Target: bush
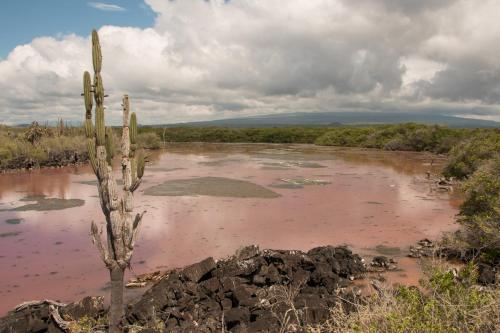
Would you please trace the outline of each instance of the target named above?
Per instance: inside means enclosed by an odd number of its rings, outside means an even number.
[[[486,162],[463,184],[462,188],[465,194],[465,199],[460,208],[460,212],[458,222],[465,227],[465,237],[470,246],[477,249],[483,248],[496,249],[500,248],[500,155]]]
[[[317,139],[315,143],[319,145],[332,146],[338,146],[361,147],[366,147],[367,138],[376,130],[372,128],[358,127],[344,127],[342,128],[332,129]]]
[[[427,125],[408,123],[409,124],[388,125],[364,127],[342,127],[332,129],[316,140],[316,144],[320,145],[345,146],[373,148],[388,150],[419,151],[427,151],[437,153],[445,153],[449,151],[453,145],[460,141],[460,139],[468,134],[468,130],[452,129],[435,125],[431,126]]]
[[[148,149],[159,149],[161,146],[161,141],[158,135],[154,134],[156,133],[148,132],[150,133],[140,133],[138,136],[137,140],[139,147],[140,147]]]
[[[457,278],[452,271],[440,266],[431,268],[421,283],[425,293],[414,287],[402,286],[395,290],[381,290],[379,294],[373,295],[363,303],[356,306],[356,311],[347,312],[341,305],[332,310],[328,322],[306,328],[308,332],[364,332],[411,333],[432,332],[437,333],[460,332],[497,332],[497,326],[500,321],[500,291],[496,288],[478,288],[475,284],[477,277],[476,268],[470,264],[462,270]]]
[[[500,131],[496,130],[490,131],[481,131],[477,130],[473,135],[456,145],[451,151],[449,161],[444,170],[445,176],[451,177],[455,177],[459,179],[465,179],[474,173],[484,162],[497,156],[500,154]]]

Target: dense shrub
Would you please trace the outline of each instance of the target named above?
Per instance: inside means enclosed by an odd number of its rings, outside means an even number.
[[[433,267],[421,282],[424,292],[415,287],[402,286],[395,290],[382,290],[368,299],[365,303],[357,305],[355,311],[348,312],[340,306],[332,310],[328,321],[319,325],[307,327],[306,331],[311,333],[328,332],[361,332],[412,333],[431,332],[435,333],[464,332],[497,332],[497,326],[500,321],[500,290],[496,288],[479,288],[475,285],[477,274],[474,265],[467,265],[456,278],[453,271],[440,266]]]
[[[465,235],[467,243],[473,248],[500,249],[500,156],[498,156],[486,162],[475,171],[469,179],[465,181],[462,187],[465,194],[465,199],[460,208],[460,212],[458,222],[465,227]]]
[[[137,140],[139,147],[145,148],[148,149],[159,149],[161,146],[161,141],[159,137],[159,136],[154,133],[150,132],[151,133],[140,133],[138,136]]]
[[[444,175],[456,177],[459,179],[463,179],[473,174],[484,162],[497,156],[500,154],[500,130],[476,130],[467,138],[453,147],[450,152],[449,162],[444,171]]]
[[[253,128],[237,128],[215,127],[187,127],[163,128],[141,127],[139,133],[145,133],[154,132],[165,142],[202,142],[225,143],[313,143],[320,136],[326,132],[329,128],[319,127],[312,127],[308,128],[302,127]]]
[[[321,145],[346,146],[372,148],[376,148],[388,150],[422,151],[428,151],[438,153],[445,153],[464,136],[467,135],[467,130],[453,129],[436,125],[432,126],[409,123],[410,124],[386,125],[366,127],[347,127],[333,128],[316,140],[316,144]]]
[[[340,146],[361,147],[365,147],[368,136],[374,133],[375,129],[371,128],[359,127],[347,127],[343,128],[332,129],[317,139],[315,143],[319,145],[332,146]]]

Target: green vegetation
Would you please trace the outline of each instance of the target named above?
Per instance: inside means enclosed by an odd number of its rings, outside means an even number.
[[[161,148],[162,144],[162,143],[159,137],[155,133],[147,132],[146,133],[142,133],[137,136],[138,145],[143,148],[148,149],[157,149]]]
[[[381,289],[362,303],[353,305],[356,310],[349,312],[340,305],[332,310],[329,319],[320,325],[306,327],[306,331],[311,333],[322,332],[361,332],[416,333],[427,332],[434,333],[465,332],[496,332],[500,321],[500,289],[493,287],[485,287],[479,288],[476,283],[477,273],[473,265],[468,265],[455,276],[454,271],[440,266],[431,267],[421,282],[422,292],[419,288],[402,286],[394,290],[385,290]]]
[[[137,141],[139,147],[150,149],[159,149],[164,144],[172,142],[252,143],[294,143],[349,147],[374,148],[388,150],[424,151],[436,153],[451,153],[450,165],[445,169],[445,175],[462,179],[473,173],[483,161],[490,158],[494,152],[500,150],[500,129],[460,129],[409,123],[408,124],[388,125],[329,127],[298,127],[252,128],[198,127],[159,128],[147,126],[138,128]],[[39,126],[36,122],[28,128],[17,128],[0,126],[0,170],[73,164],[88,159],[84,136],[86,131],[93,131],[93,126],[87,119],[83,128],[66,126],[61,119],[56,127]],[[116,145],[121,134],[120,127],[107,130],[106,136],[112,136],[110,142],[113,147],[108,147],[113,153],[119,149]]]
[[[329,131],[317,139],[315,143],[319,145],[336,146],[348,146],[389,150],[420,151],[427,151],[437,153],[447,153],[457,144],[463,139],[477,135],[476,133],[491,132],[496,131],[489,129],[474,130],[462,129],[453,129],[436,125],[431,126],[427,125],[409,123],[409,124],[375,126],[367,127],[346,127],[334,128]],[[500,134],[497,130],[496,135]]]
[[[494,158],[484,161],[470,177],[463,183],[462,188],[465,194],[465,199],[461,206],[458,221],[465,228],[464,232],[460,234],[463,239],[469,246],[482,252],[493,254],[493,261],[498,263],[500,248],[500,155],[498,149]]]
[[[80,135],[84,133],[78,128],[68,128],[63,134],[54,128],[50,128],[46,126],[43,127],[34,122],[29,128],[15,128],[4,126],[0,126],[0,170],[37,167],[44,166],[58,166],[87,160],[85,142]]]
[[[449,163],[443,173],[447,176],[452,176],[461,179],[465,179],[471,175],[484,163],[489,160],[499,156],[500,152],[500,129],[495,130],[478,130],[474,131],[465,139],[457,144],[451,149]]]
[[[456,145],[465,139],[485,136],[498,137],[500,133],[499,129],[480,129],[476,130],[451,128],[435,125],[428,125],[409,123],[408,124],[359,126],[325,127],[288,127],[266,128],[237,128],[215,127],[187,127],[165,128],[144,127],[140,129],[140,133],[155,133],[162,142],[204,142],[259,143],[314,143],[318,145],[359,147],[392,150],[426,151],[438,153],[447,153]]]
[[[154,133],[159,137],[162,142],[203,142],[226,143],[314,143],[316,139],[330,130],[330,128],[320,127],[296,127],[274,128],[237,128],[215,127],[187,127],[165,128],[142,127],[139,133]]]
[[[26,128],[18,127],[11,127],[0,125],[0,170],[6,170],[27,168],[50,167],[54,167],[74,164],[88,161],[88,155],[85,134],[85,129],[81,127],[72,127],[59,123],[56,127],[42,126],[35,122]],[[106,128],[106,134],[107,140],[106,146],[112,157],[119,149],[119,137],[121,137],[121,129],[115,128]],[[161,143],[158,137],[150,133],[148,134],[139,134],[138,139],[139,147],[150,149],[155,149],[160,148]]]

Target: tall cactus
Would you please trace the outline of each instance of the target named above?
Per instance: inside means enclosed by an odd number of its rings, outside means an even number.
[[[121,332],[120,323],[124,314],[123,301],[123,284],[124,270],[129,267],[140,223],[144,213],[133,215],[133,192],[139,187],[144,171],[145,160],[141,151],[136,153],[137,119],[134,112],[129,118],[130,109],[128,95],[123,95],[123,118],[121,144],[121,165],[123,184],[120,192],[112,171],[113,145],[113,136],[112,129],[105,126],[104,105],[104,89],[101,75],[102,61],[101,49],[97,32],[92,30],[92,50],[94,73],[93,86],[91,83],[90,74],[85,72],[83,78],[83,91],[85,110],[85,131],[87,138],[87,145],[90,163],[98,180],[98,187],[101,207],[106,219],[107,241],[106,247],[101,238],[102,230],[92,220],[91,231],[93,242],[97,247],[103,261],[110,272],[111,284],[111,303],[109,313],[109,332],[114,333]],[[93,103],[92,96],[95,102],[95,124],[92,123],[92,113]]]

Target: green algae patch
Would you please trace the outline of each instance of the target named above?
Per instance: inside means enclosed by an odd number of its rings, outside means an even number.
[[[300,189],[304,187],[304,186],[296,184],[286,183],[280,183],[276,184],[273,184],[269,185],[269,187],[283,189]]]
[[[45,211],[60,210],[82,206],[84,205],[85,201],[80,199],[66,199],[52,198],[48,198],[44,196],[30,196],[19,200],[25,202],[34,202],[29,204],[24,205],[8,210],[11,211]]]
[[[378,245],[373,249],[378,253],[384,255],[392,256],[401,254],[401,249],[398,247],[391,247],[383,245]]]
[[[144,195],[157,196],[191,196],[200,195],[220,197],[251,198],[275,198],[280,196],[280,195],[262,186],[246,181],[220,177],[198,177],[198,178],[171,180],[149,188],[144,191]]]
[[[5,223],[13,225],[15,225],[19,224],[25,220],[21,218],[12,218],[14,219],[9,219],[5,220]]]
[[[0,238],[13,237],[20,235],[22,233],[19,231],[14,231],[16,232],[12,232],[0,233]]]

